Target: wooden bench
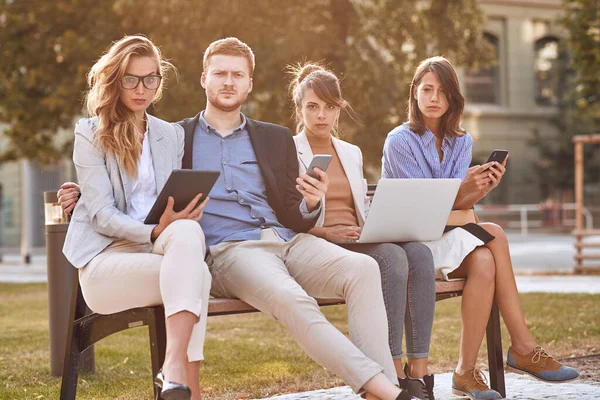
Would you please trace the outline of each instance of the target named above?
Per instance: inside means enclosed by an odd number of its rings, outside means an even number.
[[[78,310],[86,309],[78,283],[77,274],[75,274],[71,304],[71,310],[65,354],[61,391],[61,400],[75,400],[81,353],[90,346],[107,336],[125,329],[142,326],[148,326],[152,366],[152,379],[156,375],[164,360],[166,341],[164,318],[164,310],[162,306],[137,308],[110,315],[102,315],[94,313],[86,316],[80,315]],[[490,381],[491,388],[499,392],[502,396],[506,398],[499,312],[494,301],[486,330],[486,335]],[[212,298],[209,303],[208,316],[232,315],[259,311],[239,299]],[[465,281],[460,279],[451,281],[436,281],[436,301],[461,296]],[[343,300],[317,299],[319,306],[337,305],[344,304]],[[369,196],[374,193],[376,185],[369,185]]]
[[[80,363],[81,353],[94,344],[108,336],[126,329],[142,326],[149,326],[149,339],[152,367],[152,378],[156,375],[164,361],[166,342],[166,336],[164,318],[164,310],[162,306],[146,307],[127,310],[119,313],[104,315],[93,313],[86,315],[78,314],[85,306],[76,274],[75,274],[71,304],[71,309],[63,370],[60,400],[75,400]],[[499,313],[495,302],[491,312],[486,332],[490,381],[491,387],[505,397],[505,387]],[[209,303],[208,316],[230,315],[257,312],[255,308],[238,299],[212,298]],[[436,301],[461,296],[465,280],[455,280],[453,281],[436,281]],[[326,299],[318,299],[319,305],[323,306],[344,304],[342,300]]]

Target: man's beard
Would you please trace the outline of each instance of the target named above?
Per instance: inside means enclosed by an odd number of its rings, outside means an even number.
[[[214,107],[221,111],[226,112],[230,112],[234,111],[240,107],[244,103],[248,96],[247,92],[242,98],[238,98],[234,104],[224,104],[219,98],[218,92],[214,92],[208,91],[207,96],[208,102]]]

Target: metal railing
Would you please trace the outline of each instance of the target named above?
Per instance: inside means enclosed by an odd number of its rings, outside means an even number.
[[[534,220],[530,220],[532,214],[544,213],[549,212],[562,211],[560,221],[561,226],[575,227],[575,218],[565,218],[565,211],[576,211],[576,203],[558,203],[553,205],[537,204],[523,204],[501,205],[475,205],[475,210],[479,216],[486,220],[486,217],[496,217],[500,215],[505,215],[518,214],[520,218],[516,221],[508,221],[507,226],[510,228],[515,228],[520,229],[522,235],[527,235],[529,232],[529,228],[538,227],[542,227],[548,220],[544,218],[537,218]],[[590,211],[584,207],[583,212],[586,229],[593,229],[593,217]]]

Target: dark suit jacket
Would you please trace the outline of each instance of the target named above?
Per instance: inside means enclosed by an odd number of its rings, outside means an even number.
[[[302,196],[295,188],[299,170],[295,144],[288,128],[247,118],[246,127],[248,131],[266,187],[268,203],[275,212],[280,223],[296,232],[306,232],[314,226],[316,219],[304,220],[299,210],[299,205],[302,200]],[[199,119],[200,113],[179,123],[185,130],[185,143],[182,169],[192,169],[193,138]]]

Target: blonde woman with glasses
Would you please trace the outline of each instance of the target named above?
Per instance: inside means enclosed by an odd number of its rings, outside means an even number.
[[[178,125],[165,122],[147,113],[147,108],[161,97],[164,73],[174,67],[162,57],[158,48],[144,36],[127,36],[116,43],[94,64],[89,73],[86,106],[91,118],[80,119],[76,125],[73,157],[81,190],[81,200],[72,203],[73,214],[63,251],[67,258],[79,271],[80,283],[85,300],[93,311],[103,314],[115,313],[129,308],[165,304],[167,343],[165,361],[156,381],[162,400],[200,398],[199,369],[202,360],[211,277],[203,257],[205,250],[204,234],[199,224],[207,200],[199,204],[200,193],[183,211],[175,212],[171,197],[157,225],[147,225],[143,222],[170,173],[181,166],[184,147],[183,129]]]

